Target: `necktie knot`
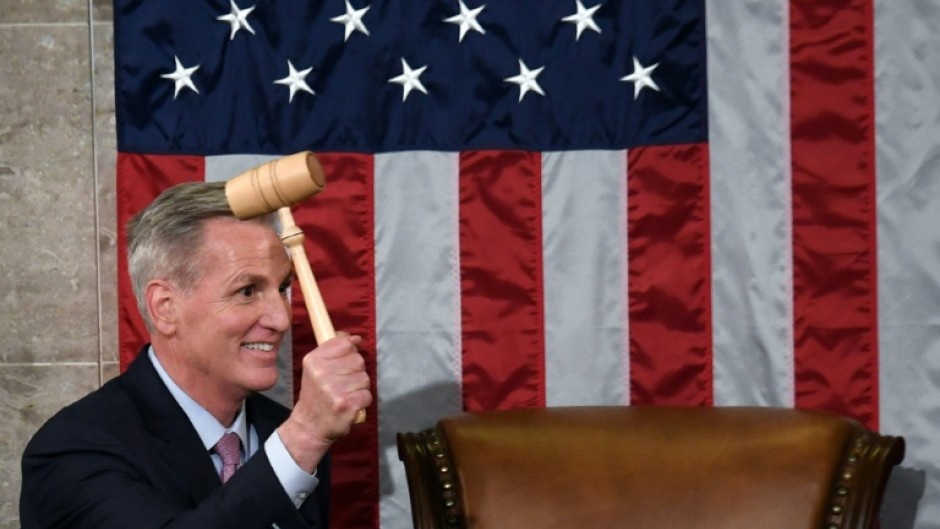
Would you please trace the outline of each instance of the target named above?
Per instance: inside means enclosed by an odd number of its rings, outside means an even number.
[[[238,468],[241,462],[240,439],[236,433],[232,432],[226,432],[214,447],[215,451],[222,460],[222,468],[220,473],[220,477],[223,483],[227,481]]]

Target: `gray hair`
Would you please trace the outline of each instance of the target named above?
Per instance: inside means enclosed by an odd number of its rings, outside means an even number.
[[[128,269],[139,311],[149,330],[154,328],[147,309],[145,293],[147,284],[155,279],[162,278],[170,281],[184,292],[191,292],[202,278],[203,272],[197,251],[203,243],[203,227],[207,220],[221,217],[236,218],[230,208],[225,195],[225,182],[194,182],[175,185],[163,192],[149,205],[130,219],[127,226]],[[273,217],[268,215],[253,220],[273,227]]]

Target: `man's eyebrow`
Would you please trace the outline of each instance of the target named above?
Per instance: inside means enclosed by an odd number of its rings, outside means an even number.
[[[231,284],[256,284],[265,282],[265,277],[261,275],[248,272],[241,272],[232,277],[230,281]]]

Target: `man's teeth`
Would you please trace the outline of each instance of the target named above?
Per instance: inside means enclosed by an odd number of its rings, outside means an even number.
[[[274,350],[274,345],[270,343],[245,343],[243,346],[246,348],[256,350],[268,352]]]

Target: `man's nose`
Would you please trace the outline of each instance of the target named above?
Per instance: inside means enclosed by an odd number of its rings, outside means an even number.
[[[291,316],[290,303],[289,299],[280,295],[275,295],[268,298],[269,300],[265,305],[263,314],[260,323],[266,327],[281,333],[285,332],[290,328],[291,320]]]

